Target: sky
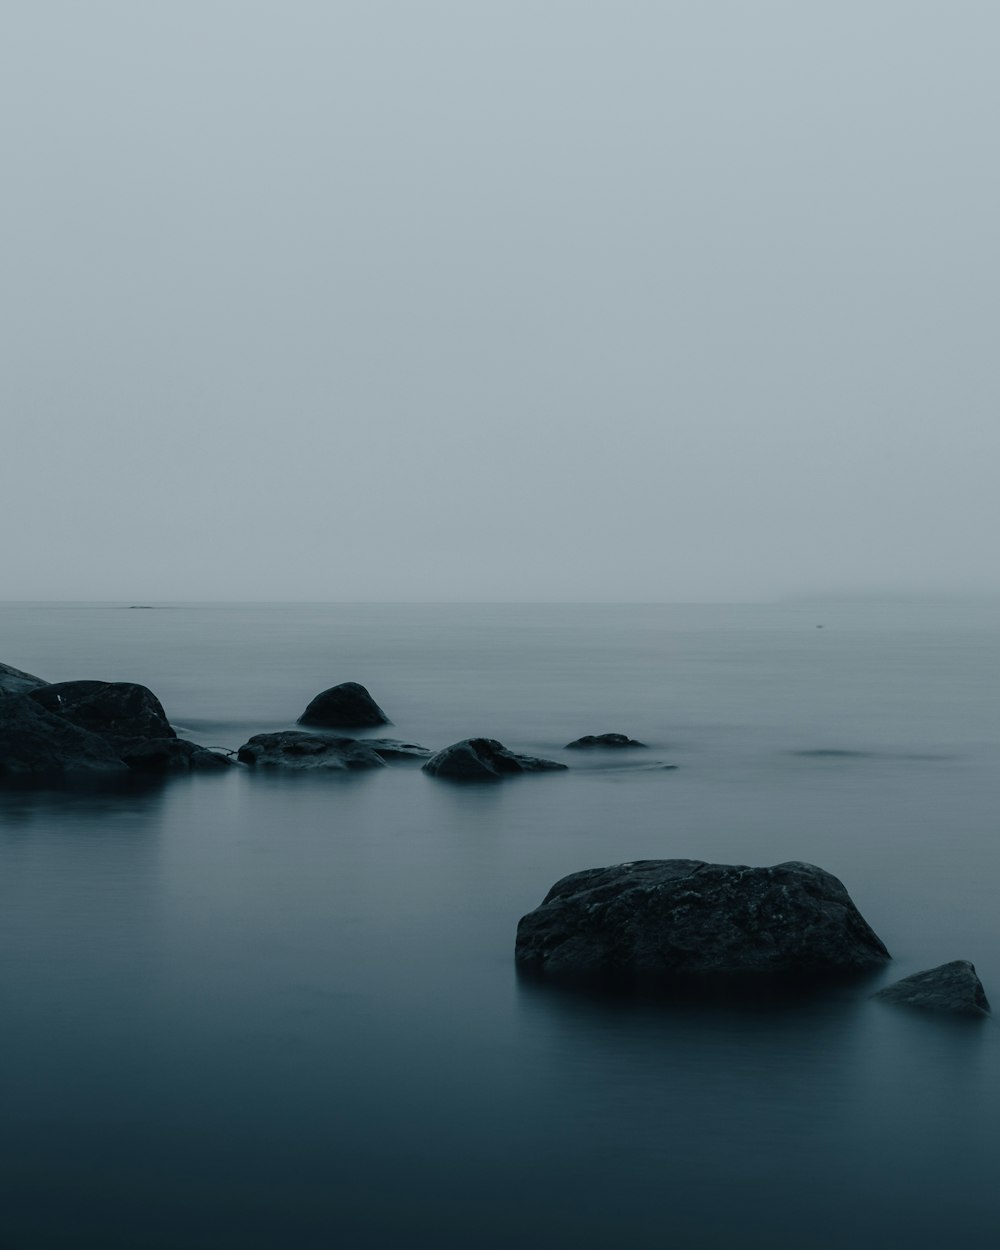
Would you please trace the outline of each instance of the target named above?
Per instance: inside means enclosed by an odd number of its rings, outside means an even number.
[[[0,12],[1,523],[0,598],[75,600],[731,600],[834,593],[1000,593],[1000,489],[1000,164],[997,160],[999,6],[992,0],[837,0],[265,0],[7,0]]]

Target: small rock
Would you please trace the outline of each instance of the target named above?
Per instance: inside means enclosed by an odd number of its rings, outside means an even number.
[[[423,769],[431,775],[459,780],[491,780],[510,774],[548,770],[565,770],[567,765],[549,760],[513,753],[497,740],[476,738],[461,741],[441,750],[424,764]]]
[[[984,1016],[990,1013],[990,1006],[972,962],[957,960],[906,977],[879,991],[874,997],[893,1003],[930,1010],[973,1016]]]
[[[238,749],[237,757],[240,762],[254,767],[305,770],[344,771],[386,767],[385,760],[367,743],[353,738],[333,738],[297,731],[257,734]]]
[[[299,719],[301,724],[339,728],[365,728],[391,723],[383,711],[374,701],[367,689],[358,683],[346,682],[321,692],[310,703]]]
[[[593,747],[634,748],[645,748],[647,744],[628,738],[625,734],[613,733],[608,733],[600,735],[588,735],[568,743],[564,749],[572,749]]]

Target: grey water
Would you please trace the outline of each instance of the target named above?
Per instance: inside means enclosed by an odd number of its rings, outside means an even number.
[[[0,1177],[0,1248],[57,1247],[326,1250],[330,1247],[791,1248],[966,1246],[999,1232],[1000,1042],[996,1025],[905,1013],[869,998],[876,985],[953,958],[971,959],[1000,1006],[1000,609],[995,604],[830,602],[768,605],[171,605],[140,611],[109,605],[0,605],[0,660],[52,680],[91,677],[150,685],[182,736],[232,750],[253,733],[291,725],[315,692],[345,679],[366,683],[402,736],[435,748],[474,734],[569,763],[572,770],[465,787],[430,778],[411,764],[346,776],[255,774],[243,768],[120,791],[0,791]],[[895,958],[883,976],[815,998],[754,1005],[591,997],[518,981],[512,958],[516,922],[566,872],[635,858],[676,856],[756,865],[807,859],[837,874]],[[614,730],[647,742],[645,752],[563,752],[571,738]]]

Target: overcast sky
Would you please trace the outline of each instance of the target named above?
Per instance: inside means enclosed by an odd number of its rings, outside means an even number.
[[[646,0],[7,0],[0,11],[2,553],[0,596],[7,599],[731,599],[836,590],[1000,590],[1000,317],[999,7],[994,0]]]

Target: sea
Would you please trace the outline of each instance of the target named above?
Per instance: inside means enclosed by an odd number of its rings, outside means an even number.
[[[926,1250],[996,1244],[1000,1233],[1000,1034],[996,1023],[911,1012],[871,999],[879,985],[953,959],[971,959],[1000,1010],[1000,604],[856,599],[732,605],[438,604],[0,604],[0,660],[45,678],[143,682],[157,694],[181,737],[232,751],[253,734],[291,727],[315,693],[346,680],[365,684],[393,722],[392,735],[434,748],[479,735],[571,767],[490,784],[450,784],[404,762],[375,772],[323,775],[234,769],[115,788],[0,789],[0,1250],[732,1250]],[[883,973],[817,995],[737,1002],[591,993],[520,980],[513,959],[516,924],[561,876],[589,867],[671,856],[757,866],[804,859],[837,875],[894,957]],[[636,737],[647,749],[566,751],[570,739],[612,731]]]

